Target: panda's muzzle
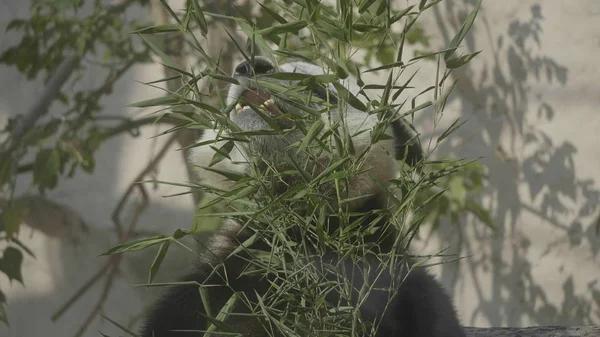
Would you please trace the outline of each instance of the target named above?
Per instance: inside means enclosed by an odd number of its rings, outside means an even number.
[[[274,99],[268,92],[255,89],[245,89],[238,99],[238,102],[235,108],[236,113],[241,113],[248,105],[252,106],[249,108],[255,108],[267,113],[272,116],[277,116],[282,114],[281,110],[278,108]],[[275,72],[276,68],[268,59],[260,56],[255,56],[253,65],[247,60],[237,65],[234,71],[234,77],[243,77],[248,78],[259,75]]]
[[[254,90],[246,89],[241,95],[236,106],[235,107],[235,111],[238,113],[242,112],[249,104],[262,111],[267,113],[272,116],[277,116],[282,114],[281,110],[277,106],[273,97],[267,92],[259,90]]]

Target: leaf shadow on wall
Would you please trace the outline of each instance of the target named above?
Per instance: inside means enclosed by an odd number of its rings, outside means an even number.
[[[553,256],[553,249],[566,243],[570,249],[588,245],[592,259],[600,250],[600,238],[597,234],[595,221],[591,219],[598,211],[600,192],[592,178],[578,176],[574,157],[578,148],[568,140],[558,142],[538,125],[552,123],[557,113],[551,103],[532,90],[532,84],[546,84],[564,90],[569,78],[568,68],[544,53],[541,37],[544,20],[542,4],[530,6],[529,15],[520,13],[509,23],[504,32],[494,31],[487,19],[484,5],[478,15],[476,24],[463,43],[462,52],[466,54],[482,50],[490,56],[483,61],[476,59],[477,69],[471,65],[458,72],[461,79],[450,99],[460,106],[459,119],[470,121],[453,135],[461,144],[442,143],[435,152],[469,158],[481,156],[489,177],[489,186],[480,200],[486,207],[490,207],[497,229],[496,233],[465,215],[462,226],[440,226],[439,238],[456,248],[461,256],[471,256],[462,263],[463,279],[473,282],[473,288],[465,289],[461,296],[477,296],[477,305],[469,317],[461,317],[464,324],[483,319],[493,326],[520,326],[527,323],[524,317],[541,325],[560,324],[576,325],[591,324],[600,320],[600,314],[592,308],[600,306],[600,277],[589,282],[585,290],[575,290],[573,278],[557,261],[556,269],[548,271],[563,279],[562,294],[548,294],[542,285],[544,280],[536,279],[531,271],[537,259]],[[452,39],[451,32],[457,31],[476,0],[447,1],[434,8],[437,23],[446,44]],[[532,228],[521,219],[539,219],[535,226],[546,228],[554,235],[541,254],[532,248]],[[442,281],[456,293],[458,270],[450,265],[443,265]],[[485,43],[475,41],[474,36],[487,36]]]

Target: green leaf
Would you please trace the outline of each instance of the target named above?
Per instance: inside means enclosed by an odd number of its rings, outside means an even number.
[[[320,86],[322,85],[326,85],[330,83],[334,83],[338,78],[336,75],[332,74],[322,74],[318,75],[312,75],[305,79],[298,84],[307,86],[310,89],[316,89]]]
[[[201,284],[198,288],[202,303],[205,310],[206,314],[208,317],[212,317],[212,308],[210,304],[209,293],[207,287],[202,286]]]
[[[466,188],[464,184],[464,179],[460,176],[455,176],[451,178],[448,191],[454,202],[458,203],[460,206],[464,206],[466,203],[467,192]]]
[[[376,0],[363,0],[359,5],[358,12],[361,14],[367,10]]]
[[[362,102],[342,85],[341,84],[336,82],[337,83],[333,83],[334,88],[335,87],[340,98],[346,100],[349,105],[361,111],[365,112],[369,109],[363,104],[365,103]]]
[[[57,9],[61,10],[61,11],[73,6],[76,4],[77,0],[56,0],[56,5]]]
[[[47,188],[51,189],[55,187],[58,181],[60,166],[60,155],[57,149],[51,148],[53,149],[43,149],[38,152],[35,160],[33,176],[34,184],[38,185],[40,192],[42,192]]]
[[[323,120],[319,119],[310,128],[296,152],[296,154],[303,152],[313,140],[317,137],[323,128],[324,124]]]
[[[457,58],[453,58],[446,61],[445,60],[446,66],[447,68],[451,69],[455,69],[460,67],[466,64],[472,59],[480,53],[482,51],[478,51],[478,52],[461,56]]]
[[[0,321],[4,322],[8,327],[9,325],[8,318],[6,310],[6,297],[4,293],[0,289]]]
[[[24,20],[20,19],[17,19],[10,21],[5,30],[7,32],[11,30],[16,30],[22,27],[27,22]]]
[[[229,155],[232,150],[233,150],[235,143],[232,141],[227,141],[227,142],[220,147],[221,148],[217,148],[214,146],[210,146],[210,147],[215,153],[209,165],[210,166],[212,166],[220,162],[226,158],[231,159]]]
[[[497,229],[495,225],[492,217],[489,211],[478,203],[470,199],[468,199],[465,204],[465,208],[475,215],[481,221],[486,225],[495,231]]]
[[[161,97],[141,101],[127,105],[129,107],[136,107],[140,108],[164,105],[174,105],[181,104],[183,101],[180,96],[173,94],[168,94],[168,95]]]
[[[282,17],[276,12],[267,6],[266,6],[259,2],[257,2],[260,7],[265,11],[272,17],[277,21],[282,24],[285,24],[289,22]]]
[[[18,200],[14,200],[6,206],[0,214],[0,230],[4,230],[8,238],[12,238],[18,234],[20,226],[28,212],[29,211],[26,203]]]
[[[159,56],[164,64],[167,65],[172,69],[177,69],[178,67],[176,62],[175,62],[165,53],[157,46],[155,42],[159,42],[156,37],[155,37],[151,35],[148,36],[144,34],[139,34],[139,35],[155,54]]]
[[[182,28],[178,25],[172,24],[165,24],[161,25],[157,25],[146,27],[143,28],[132,32],[132,34],[157,34],[171,32],[176,31],[180,31],[181,29]]]
[[[315,23],[318,30],[323,33],[333,38],[344,42],[348,42],[346,34],[346,30],[342,27],[336,22],[329,20],[322,19]]]
[[[260,30],[256,31],[256,34],[263,35],[277,34],[288,33],[296,33],[300,30],[304,28],[308,25],[308,22],[303,20],[297,20],[299,21],[294,21],[284,24],[267,28]]]
[[[247,21],[238,19],[236,21],[240,27],[243,33],[247,36],[250,41],[254,41],[258,47],[260,47],[264,52],[269,54],[274,52],[265,39],[256,32],[254,27],[250,25]]]
[[[325,178],[330,174],[336,170],[341,166],[343,165],[351,159],[350,157],[346,157],[332,164],[314,179],[318,181],[323,178]]]
[[[412,5],[400,11],[395,13],[390,19],[390,21],[389,19],[390,25],[396,22],[402,18],[408,13],[411,11],[414,6],[415,5]]]
[[[150,269],[149,275],[148,284],[152,283],[153,280],[160,267],[161,264],[165,257],[169,247],[170,243],[170,241],[164,241],[161,245],[153,262]]]
[[[206,36],[208,32],[208,25],[204,16],[204,14],[199,5],[197,0],[191,0],[193,8],[193,16],[203,36]]]
[[[438,144],[463,125],[467,122],[465,121],[464,121],[459,124],[458,125],[459,120],[457,118],[437,139],[436,143]]]
[[[135,240],[124,243],[113,247],[100,254],[100,256],[110,255],[130,251],[135,251],[139,250],[158,244],[162,244],[163,242],[170,241],[171,237],[160,235],[157,236]]]
[[[232,313],[235,308],[235,304],[237,303],[237,295],[234,293],[221,309],[216,318],[210,317],[201,313],[198,313],[205,317],[211,324],[206,330],[206,334],[211,335],[209,332],[227,332],[231,334],[236,332],[231,327],[224,322],[229,314]],[[238,335],[241,336],[241,334]]]
[[[205,110],[210,113],[218,115],[222,114],[221,113],[221,111],[211,105],[203,103],[198,101],[192,100],[187,100],[187,99],[184,101],[197,108]]]
[[[256,77],[261,78],[268,78],[280,80],[286,80],[295,81],[304,80],[314,75],[312,75],[296,72],[276,72],[274,73],[266,74],[258,76]]]
[[[243,173],[227,170],[223,170],[210,167],[200,166],[200,167],[204,169],[221,175],[233,181],[238,181],[245,178],[248,178],[248,175]]]
[[[128,334],[133,337],[139,337],[135,333],[122,324],[121,324],[114,320],[103,314],[101,314],[101,317],[105,319],[120,329],[124,332]],[[103,336],[109,337],[111,336],[107,336],[103,334]]]
[[[2,258],[0,258],[0,271],[4,272],[12,283],[13,278],[20,283],[24,285],[22,276],[21,269],[23,258],[21,251],[13,247],[8,247],[4,250]]]
[[[433,6],[441,2],[443,0],[435,0],[430,3],[424,6],[421,10],[422,11],[424,11]]]
[[[364,71],[364,73],[372,72],[382,70],[398,67],[402,67],[400,68],[406,67],[405,63],[403,61],[399,61],[397,62],[391,63]]]
[[[463,40],[473,24],[479,10],[481,6],[482,0],[479,0],[474,8],[468,16],[456,35],[454,36],[449,45],[448,50],[444,55],[444,60],[447,62],[459,46]]]

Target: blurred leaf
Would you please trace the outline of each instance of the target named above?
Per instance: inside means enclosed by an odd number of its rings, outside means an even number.
[[[0,321],[4,322],[7,326],[10,326],[8,320],[8,316],[6,310],[6,299],[4,294],[0,289]]]
[[[0,271],[4,272],[12,283],[13,279],[24,285],[21,270],[23,258],[21,251],[13,247],[8,247],[4,250],[2,258],[0,258]]]
[[[458,206],[465,206],[466,202],[467,191],[464,185],[464,179],[460,176],[455,176],[450,179],[449,188],[449,192],[452,199],[460,205]]]
[[[497,230],[493,220],[489,210],[485,209],[482,205],[472,200],[468,199],[466,202],[465,208],[477,217],[481,221],[488,226],[491,230]]]
[[[177,95],[173,94],[169,94],[166,96],[146,100],[126,105],[129,107],[137,107],[139,108],[156,106],[163,105],[176,105],[182,103],[182,99]]]
[[[34,184],[36,184],[42,193],[47,188],[53,189],[57,185],[60,167],[60,155],[57,149],[42,149],[37,153],[34,166],[33,177]]]
[[[14,200],[5,206],[2,210],[0,214],[0,230],[3,230],[8,238],[13,238],[18,234],[20,226],[28,212],[27,204],[19,200]]]
[[[77,0],[56,0],[56,4],[58,9],[60,10],[64,10],[70,7],[71,7],[79,1]]]

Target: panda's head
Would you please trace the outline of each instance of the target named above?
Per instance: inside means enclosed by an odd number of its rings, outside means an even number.
[[[278,67],[265,57],[255,56],[253,62],[244,61],[236,66],[232,76],[240,83],[230,86],[227,101],[228,106],[237,102],[229,117],[244,131],[271,129],[270,125],[256,112],[257,108],[264,114],[274,119],[281,128],[288,128],[292,126],[289,119],[279,117],[302,114],[301,111],[288,102],[293,98],[285,96],[294,94],[298,98],[305,98],[305,103],[315,106],[322,101],[330,103],[334,105],[338,103],[336,89],[330,83],[326,88],[322,85],[317,85],[311,90],[312,100],[308,92],[296,91],[275,93],[266,88],[261,88],[261,84],[257,80],[267,81],[284,88],[290,88],[299,82],[291,80],[280,80],[269,78],[269,75],[280,73],[294,73],[312,76],[324,74],[323,69],[315,65],[303,62],[294,62],[286,63]]]
[[[345,198],[354,198],[365,195],[381,194],[382,183],[398,177],[399,159],[412,165],[424,159],[422,151],[413,131],[399,118],[381,128],[380,116],[362,111],[342,102],[342,97],[332,84],[299,83],[301,76],[286,77],[285,72],[311,76],[327,74],[322,68],[305,62],[293,62],[277,65],[266,58],[255,56],[252,63],[244,61],[236,65],[233,76],[239,84],[230,85],[226,105],[233,108],[229,115],[230,119],[247,137],[247,141],[237,141],[229,156],[220,162],[217,168],[246,173],[250,173],[250,164],[259,157],[277,165],[289,163],[289,159],[302,164],[311,161],[317,165],[313,167],[312,174],[317,174],[339,159],[342,131],[332,140],[331,128],[342,129],[351,140],[354,154],[350,164],[361,173],[352,177],[344,189]],[[217,145],[197,147],[193,152],[190,159],[205,183],[227,190],[233,185],[224,181],[223,176],[202,168],[209,166],[220,140]],[[311,139],[329,143],[330,148],[315,154],[298,152],[298,147],[306,138],[307,132],[316,121],[323,126]],[[359,97],[360,88],[349,78],[339,82],[353,97]],[[206,130],[202,141],[220,138],[223,134],[214,130]],[[383,131],[386,135],[373,142],[374,135]]]
[[[313,122],[319,117],[305,113],[298,105],[303,105],[328,116],[326,119],[328,123],[338,120],[338,116],[336,106],[338,102],[337,93],[333,85],[313,84],[310,89],[302,85],[297,86],[300,80],[286,80],[273,78],[272,74],[291,73],[313,76],[325,74],[323,69],[313,64],[302,62],[290,62],[277,66],[265,57],[255,56],[252,62],[248,60],[241,62],[235,67],[232,77],[236,79],[239,84],[231,85],[227,97],[227,106],[235,105],[230,114],[230,119],[243,131],[249,131],[272,130],[276,128],[284,132],[252,136],[250,146],[264,156],[272,158],[273,153],[288,153],[290,145],[302,139],[304,135],[295,123],[301,120]],[[345,87],[352,86],[353,94],[358,94],[358,88],[351,83],[344,83]],[[272,87],[264,87],[267,82],[280,89],[274,91]],[[323,109],[326,103],[330,108],[326,113]]]

